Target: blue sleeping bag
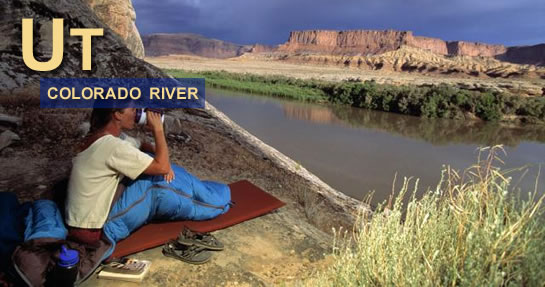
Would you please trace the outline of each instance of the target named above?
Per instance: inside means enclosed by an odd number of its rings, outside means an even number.
[[[228,185],[210,181],[202,181],[179,166],[172,164],[172,168],[175,174],[175,179],[168,184],[162,176],[148,176],[144,175],[129,183],[119,200],[115,203],[103,228],[104,233],[113,245],[103,257],[105,259],[110,256],[115,248],[115,243],[129,236],[132,231],[153,220],[204,220],[211,219],[229,210],[231,195]],[[59,211],[54,202],[47,200],[40,200],[33,203],[30,211],[25,219],[26,227],[24,241],[40,238],[53,238],[64,239],[66,235],[66,229]]]
[[[23,240],[24,217],[25,217],[30,207],[31,203],[19,204],[16,194],[9,192],[0,192],[0,266],[0,270],[3,270],[8,263],[11,255],[16,246]]]

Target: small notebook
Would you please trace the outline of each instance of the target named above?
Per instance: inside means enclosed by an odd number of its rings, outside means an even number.
[[[119,262],[112,262],[103,266],[100,272],[99,270],[98,277],[100,279],[107,279],[127,281],[136,282],[141,282],[144,278],[148,272],[152,262],[145,260],[140,260],[132,258],[127,258]]]

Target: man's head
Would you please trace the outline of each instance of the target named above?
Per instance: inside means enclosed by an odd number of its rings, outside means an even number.
[[[90,126],[91,126],[90,131],[95,132],[102,129],[107,126],[111,122],[116,127],[118,127],[123,130],[129,130],[134,128],[135,124],[135,108],[94,108],[91,115]]]

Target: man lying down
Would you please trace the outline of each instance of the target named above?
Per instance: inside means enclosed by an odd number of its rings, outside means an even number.
[[[86,279],[98,265],[102,261],[111,255],[117,242],[129,236],[132,231],[153,220],[204,220],[213,218],[228,211],[230,202],[230,190],[226,184],[209,181],[202,181],[178,166],[169,162],[169,154],[160,114],[149,110],[146,112],[147,126],[154,136],[155,146],[148,143],[139,144],[137,140],[125,135],[123,131],[133,129],[135,125],[136,108],[115,109],[96,109],[92,111],[90,132],[82,141],[77,154],[73,159],[64,213],[66,228],[55,204],[48,200],[41,200],[34,203],[30,211],[41,216],[26,216],[25,244],[17,248],[12,258],[19,274],[31,285],[40,285],[45,281],[44,275],[54,262],[55,255],[47,256],[34,250],[42,244],[49,244],[46,250],[53,250],[49,245],[62,243],[66,238],[89,263],[80,263],[78,282]],[[40,262],[40,267],[36,269],[36,262]],[[44,222],[30,222],[38,219]],[[91,253],[89,248],[96,248]]]

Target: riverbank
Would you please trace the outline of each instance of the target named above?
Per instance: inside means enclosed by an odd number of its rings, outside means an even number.
[[[202,72],[209,71],[224,71],[241,74],[247,73],[264,76],[284,76],[299,79],[313,79],[331,82],[340,82],[352,79],[358,79],[362,81],[373,81],[380,84],[426,86],[444,84],[459,88],[474,90],[491,90],[529,96],[538,96],[543,95],[543,88],[545,88],[545,79],[531,79],[518,77],[504,78],[483,78],[450,74],[443,74],[389,71],[384,69],[374,70],[362,69],[354,67],[312,63],[296,63],[279,59],[272,59],[260,57],[240,57],[225,59],[218,59],[206,58],[188,55],[170,55],[158,57],[146,57],[145,61],[163,69],[173,69]]]
[[[332,227],[351,226],[353,218],[350,212],[353,201],[333,190],[303,168],[250,135],[208,104],[206,110],[177,110],[168,114],[165,122],[171,161],[181,166],[201,179],[231,183],[245,178],[288,204],[277,211],[214,233],[225,245],[225,250],[215,255],[209,263],[201,266],[192,266],[163,256],[160,247],[138,253],[133,256],[150,260],[153,264],[150,274],[143,283],[147,286],[208,286],[212,285],[243,286],[264,286],[299,281],[326,267],[330,261]],[[86,109],[40,109],[36,96],[26,99],[19,97],[8,100],[4,98],[0,103],[0,112],[21,120],[9,129],[21,138],[0,152],[0,191],[14,192],[21,202],[37,200],[48,197],[48,193],[57,182],[68,176],[75,147],[85,131],[80,125],[87,120],[90,111]],[[110,286],[113,282],[92,277],[82,286]],[[115,282],[119,286],[132,286],[131,283]],[[141,130],[136,136],[146,136]]]
[[[545,228],[543,203],[545,196],[536,196],[537,189],[531,192],[528,200],[524,202],[512,188],[512,179],[498,167],[503,152],[500,146],[480,150],[477,163],[461,174],[448,167],[443,167],[441,180],[435,188],[420,198],[414,196],[418,187],[418,180],[404,179],[398,194],[386,204],[377,208],[372,216],[362,215],[352,230],[337,232],[334,249],[334,261],[327,271],[310,280],[308,286],[359,286],[363,285],[384,286],[541,286],[545,280]],[[404,198],[410,198],[409,203],[404,203]]]
[[[172,161],[185,167],[200,178],[227,182],[248,179],[289,204],[278,211],[214,233],[226,246],[226,250],[216,254],[209,263],[201,266],[191,266],[161,255],[161,248],[155,248],[133,255],[138,258],[151,260],[153,264],[149,275],[142,284],[149,286],[207,286],[214,285],[235,286],[300,285],[315,286],[326,285],[354,286],[376,281],[384,285],[412,285],[416,282],[423,286],[450,285],[470,286],[477,282],[486,285],[531,285],[545,281],[545,262],[543,234],[545,225],[541,221],[543,210],[539,205],[524,205],[511,196],[504,178],[498,175],[499,170],[484,161],[473,171],[486,181],[462,182],[454,171],[447,170],[438,195],[431,194],[423,200],[412,200],[409,221],[403,217],[401,202],[394,200],[388,209],[379,208],[372,217],[364,215],[355,226],[343,224],[342,217],[346,216],[346,210],[318,192],[313,183],[279,166],[264,153],[258,153],[232,129],[227,129],[221,123],[221,113],[216,113],[210,108],[206,111],[180,111],[169,115],[167,122]],[[31,105],[20,106],[12,104],[2,106],[12,114],[23,118],[22,125],[13,131],[21,135],[22,141],[2,152],[0,187],[6,191],[15,191],[21,201],[41,198],[55,181],[66,176],[69,170],[72,149],[80,136],[78,126],[87,116],[85,110],[43,110]],[[81,286],[109,286],[114,282],[94,277]],[[170,126],[174,118],[184,129],[175,132]],[[413,189],[413,184],[402,185],[401,191],[406,193]],[[48,122],[48,129],[37,129],[38,123]],[[336,241],[325,231],[331,231],[334,226],[336,231]],[[132,286],[133,283],[115,282],[116,286]]]
[[[380,84],[373,81],[362,82],[356,78],[338,82],[310,79],[299,79],[283,76],[244,74],[221,71],[187,71],[175,69],[165,69],[167,73],[174,77],[196,77],[205,78],[208,86],[212,87],[265,95],[292,99],[307,102],[330,103],[429,118],[468,119],[478,119],[486,121],[499,121],[523,123],[537,123],[541,124],[545,122],[545,97],[527,97],[491,90],[472,90],[462,89],[445,84],[425,86]]]
[[[394,245],[384,241],[371,253],[366,257],[344,251],[331,256],[332,237],[326,233],[334,227],[344,226],[352,231],[352,225],[346,225],[347,207],[340,204],[333,204],[326,190],[318,188],[316,183],[285,168],[271,155],[274,151],[259,147],[258,139],[246,140],[240,134],[245,131],[233,127],[227,128],[225,115],[208,106],[206,111],[197,110],[179,111],[169,115],[168,126],[174,118],[178,129],[170,130],[168,139],[173,162],[183,166],[201,178],[226,182],[248,179],[289,204],[277,212],[214,233],[226,246],[226,250],[213,258],[208,264],[201,266],[189,266],[161,255],[160,247],[136,254],[138,258],[151,259],[154,263],[150,274],[143,283],[147,286],[206,286],[215,285],[238,286],[265,286],[273,284],[296,285],[318,279],[321,284],[349,282],[359,282],[349,272],[362,264],[367,263],[369,258],[380,259],[393,258],[390,253],[378,253],[391,247],[402,248],[401,244]],[[2,111],[22,118],[22,125],[12,130],[21,136],[21,142],[2,152],[0,186],[2,190],[16,192],[21,200],[38,199],[58,180],[66,176],[69,170],[72,149],[80,137],[78,125],[88,117],[87,110],[40,109],[36,102],[11,103],[2,104]],[[532,260],[540,259],[541,241],[536,242],[533,237],[517,237],[516,240],[532,239],[532,248],[526,249],[524,254],[536,253]],[[113,282],[91,278],[83,286],[108,286]],[[393,217],[388,226],[393,230],[399,230],[399,218]],[[488,250],[489,240],[469,246]],[[431,255],[427,253],[424,257],[414,256],[419,268],[426,268],[420,263]],[[349,274],[339,278],[346,281],[335,281],[331,274]],[[395,262],[387,261],[387,265],[376,265],[378,270],[384,266],[395,267]],[[363,239],[359,243],[362,247],[373,241]],[[345,259],[355,257],[359,260],[346,263]],[[316,272],[325,272],[323,277],[315,278]],[[424,222],[425,214],[420,213],[419,222]],[[116,283],[119,286],[132,286],[131,283]],[[528,257],[515,257],[521,263]],[[538,274],[531,279],[538,281],[542,278]],[[381,239],[376,231],[371,238]],[[430,235],[422,239],[433,240],[434,236]],[[411,232],[410,226],[401,230]],[[41,128],[44,122],[48,123],[47,128]],[[536,270],[542,267],[537,260]],[[293,170],[302,168],[297,166],[292,166]],[[414,249],[398,249],[407,252]],[[342,265],[349,269],[338,269]],[[501,230],[508,230],[510,224]],[[428,274],[419,269],[422,275]]]

